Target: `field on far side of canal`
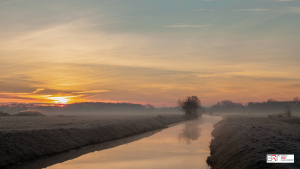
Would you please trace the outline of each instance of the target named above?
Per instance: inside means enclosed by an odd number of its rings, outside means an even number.
[[[210,144],[211,156],[206,160],[212,167],[212,169],[222,168],[226,169],[259,168],[296,168],[300,166],[300,118],[281,118],[237,117],[231,117],[226,118],[214,125],[214,129],[212,133],[213,139]],[[270,164],[266,163],[266,154],[295,154],[295,164]]]

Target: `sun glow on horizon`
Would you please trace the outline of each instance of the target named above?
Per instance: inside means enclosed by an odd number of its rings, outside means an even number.
[[[58,103],[62,104],[66,104],[70,102],[70,97],[76,97],[74,96],[62,96],[54,97],[50,96],[47,98],[53,100],[55,104],[60,104]]]

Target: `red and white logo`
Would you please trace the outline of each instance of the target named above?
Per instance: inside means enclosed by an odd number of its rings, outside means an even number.
[[[272,160],[277,161],[277,156],[276,155],[272,155]]]
[[[266,162],[269,163],[294,163],[294,154],[267,154],[266,158]]]

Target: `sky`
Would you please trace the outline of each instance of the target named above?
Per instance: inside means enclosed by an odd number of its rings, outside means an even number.
[[[276,100],[291,100],[299,95],[300,89],[300,0],[143,0],[5,0],[0,3],[0,103],[16,102],[23,103],[68,103],[89,101],[112,102],[125,102],[145,104],[149,103],[158,106],[175,106],[178,99],[194,95],[198,96],[203,105],[207,106],[226,99],[236,102],[260,102],[272,98]]]

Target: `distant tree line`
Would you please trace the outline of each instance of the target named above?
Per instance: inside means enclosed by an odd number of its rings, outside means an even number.
[[[244,105],[241,103],[236,103],[229,100],[224,100],[210,107],[206,107],[207,111],[218,112],[251,112],[256,113],[254,112],[261,113],[282,113],[287,105],[288,106],[289,106],[293,112],[300,112],[300,101],[298,97],[296,97],[292,100],[288,101],[277,101],[273,99],[269,99],[265,102],[250,102]]]
[[[209,109],[214,112],[230,111],[235,111],[244,110],[245,108],[242,103],[236,103],[229,100],[224,100],[220,102],[219,102],[215,105],[211,106]]]
[[[3,113],[16,114],[22,111],[31,110],[35,110],[44,113],[54,113],[58,114],[73,113],[99,113],[120,112],[124,113],[129,112],[157,112],[172,113],[179,112],[183,107],[179,106],[177,107],[159,108],[155,108],[153,105],[149,104],[144,105],[140,104],[128,103],[116,103],[94,102],[80,102],[82,103],[64,104],[43,104],[39,103],[33,104],[24,104],[20,103],[4,104],[0,105],[0,112]],[[197,113],[212,112],[234,112],[241,113],[245,112],[262,113],[282,113],[285,107],[289,106],[292,112],[295,113],[300,112],[300,101],[298,97],[296,97],[292,100],[288,101],[277,101],[273,99],[269,99],[265,102],[250,102],[246,104],[238,103],[228,100],[224,100],[216,104],[209,107],[202,107],[199,100],[199,107],[202,109],[197,109]],[[184,111],[188,114],[193,114],[194,112],[189,110],[189,105],[181,105],[188,111]],[[0,114],[4,116],[6,114]]]
[[[88,113],[93,112],[97,113],[98,112],[107,112],[114,111],[118,112],[118,111],[122,112],[131,111],[129,112],[143,111],[147,111],[149,112],[155,109],[153,105],[149,104],[144,105],[140,104],[126,103],[116,103],[94,102],[80,102],[82,103],[64,104],[21,104],[23,103],[17,104],[2,104],[0,107],[0,111],[5,112],[12,114],[16,114],[22,111],[29,110],[37,110],[41,112],[52,113],[66,113],[70,112],[75,113],[83,113],[87,112]]]

